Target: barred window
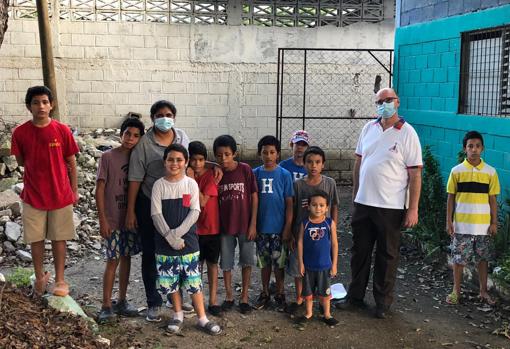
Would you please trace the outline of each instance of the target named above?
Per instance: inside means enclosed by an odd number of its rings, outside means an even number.
[[[476,115],[493,116],[510,116],[510,97],[509,92],[510,68],[510,25],[491,29],[462,33],[462,46],[459,109],[459,113]]]

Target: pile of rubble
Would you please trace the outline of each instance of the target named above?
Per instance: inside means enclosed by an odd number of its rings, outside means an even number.
[[[80,198],[74,209],[74,221],[77,232],[77,240],[68,241],[68,262],[72,264],[78,261],[80,257],[91,253],[100,256],[102,247],[95,201],[95,181],[98,161],[104,151],[119,145],[119,129],[98,129],[93,132],[80,134],[74,129],[75,139],[81,152],[77,154],[78,174],[78,183]],[[22,177],[24,170],[16,161],[15,157],[10,155],[10,138],[13,127],[4,127],[0,132],[0,265],[18,265],[29,264],[32,260],[30,246],[23,243],[22,234],[23,229],[21,219],[22,204],[19,195],[23,188]],[[51,244],[47,241],[46,250],[51,251]],[[51,259],[51,252],[46,256]]]

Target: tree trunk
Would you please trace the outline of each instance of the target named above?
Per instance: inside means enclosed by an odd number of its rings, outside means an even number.
[[[4,38],[4,34],[7,30],[8,12],[8,1],[10,0],[0,0],[0,47],[2,43]]]

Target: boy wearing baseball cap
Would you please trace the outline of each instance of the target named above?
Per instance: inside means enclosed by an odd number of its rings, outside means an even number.
[[[294,181],[298,180],[306,175],[306,170],[304,167],[304,163],[303,156],[309,145],[309,136],[306,130],[295,130],[290,140],[290,146],[292,150],[292,157],[285,160],[281,161],[279,165],[291,173]]]

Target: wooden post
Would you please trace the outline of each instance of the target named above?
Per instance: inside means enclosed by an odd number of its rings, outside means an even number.
[[[55,120],[60,120],[57,93],[57,89],[52,48],[51,32],[49,20],[48,8],[48,4],[47,0],[36,0],[37,7],[39,32],[41,53],[42,64],[44,85],[48,87],[52,92],[54,100],[53,101],[53,109],[51,115]]]

